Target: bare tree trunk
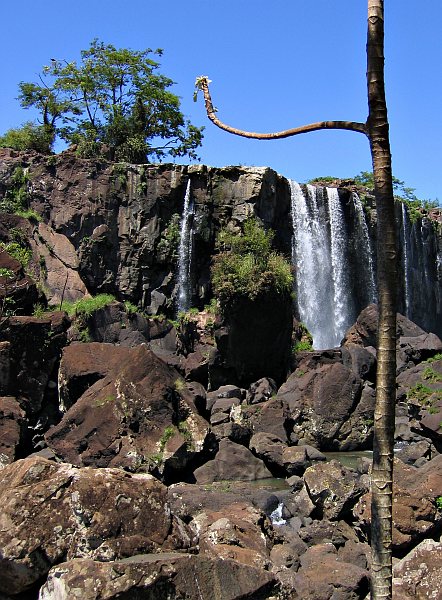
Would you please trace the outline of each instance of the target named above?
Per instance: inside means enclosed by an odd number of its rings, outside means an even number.
[[[392,598],[392,499],[396,372],[396,365],[397,255],[391,159],[384,79],[384,0],[368,0],[367,73],[369,116],[367,125],[372,157],[377,213],[377,243],[379,313],[377,355],[377,379],[374,430],[372,482],[372,517],[371,536],[372,558],[371,572],[372,586],[371,596],[373,600]]]
[[[374,432],[372,482],[372,519],[371,526],[372,560],[371,570],[372,578],[371,600],[392,599],[392,496],[396,369],[397,255],[390,144],[384,81],[384,0],[368,0],[367,67],[367,77],[369,116],[366,123],[343,121],[322,121],[274,133],[260,133],[244,131],[226,124],[219,120],[213,106],[209,90],[210,80],[205,76],[197,78],[196,88],[203,91],[207,115],[212,122],[223,130],[240,136],[257,139],[280,139],[321,129],[343,129],[366,134],[369,138],[373,168],[377,214],[378,307],[379,312],[377,352],[377,382],[374,421]]]

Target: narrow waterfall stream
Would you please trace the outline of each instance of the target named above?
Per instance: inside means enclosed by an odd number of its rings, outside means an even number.
[[[351,310],[352,300],[350,290],[350,285],[347,268],[348,264],[346,253],[348,242],[346,227],[339,196],[337,188],[326,188],[327,193],[331,235],[331,254],[333,289],[333,346],[338,346],[344,334],[346,329],[351,323]]]
[[[293,225],[292,258],[296,273],[296,294],[300,318],[313,336],[313,344],[316,349],[332,348],[338,346],[348,326],[353,322],[353,301],[347,268],[348,262],[347,252],[348,242],[345,222],[338,191],[334,188],[326,188],[325,194],[323,189],[308,185],[306,195],[297,182],[291,181],[291,206]]]
[[[356,192],[352,192],[352,199],[354,204],[357,217],[357,225],[359,230],[359,234],[358,238],[360,239],[362,246],[362,250],[366,259],[366,275],[367,295],[371,303],[377,301],[377,295],[374,271],[372,251],[369,236],[369,232],[363,207],[359,196]]]
[[[402,223],[403,245],[403,266],[404,288],[405,317],[410,317],[410,305],[411,301],[410,294],[410,266],[409,262],[410,256],[410,225],[406,208],[405,203],[402,203]]]
[[[180,225],[180,238],[178,250],[178,274],[177,279],[178,283],[177,302],[177,310],[180,312],[189,310],[191,303],[191,293],[192,289],[191,282],[191,267],[193,243],[193,226],[194,206],[191,194],[191,182],[188,178],[184,201],[183,212]]]

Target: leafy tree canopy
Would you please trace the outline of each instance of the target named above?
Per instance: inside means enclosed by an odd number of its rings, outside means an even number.
[[[19,87],[19,101],[24,108],[35,108],[39,110],[41,127],[52,135],[52,143],[57,136],[69,143],[78,144],[78,154],[86,157],[106,154],[112,159],[139,163],[154,159],[184,156],[197,159],[195,149],[201,145],[203,128],[194,127],[180,111],[180,98],[168,90],[175,82],[159,73],[159,63],[151,57],[162,56],[162,49],[137,51],[129,49],[119,49],[95,39],[87,50],[82,50],[80,63],[52,59],[50,65],[44,67],[37,82],[20,82]]]

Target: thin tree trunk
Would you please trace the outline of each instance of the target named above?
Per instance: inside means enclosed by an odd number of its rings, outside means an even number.
[[[376,402],[375,406],[372,481],[372,520],[371,535],[372,557],[371,573],[372,585],[371,598],[375,600],[392,598],[392,498],[396,371],[396,356],[397,268],[396,261],[397,255],[391,159],[384,81],[384,0],[368,0],[367,73],[369,116],[367,124],[372,157],[377,213],[377,242],[379,316],[378,327]]]

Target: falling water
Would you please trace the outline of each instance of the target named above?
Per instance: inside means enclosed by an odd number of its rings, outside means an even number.
[[[307,186],[307,196],[296,182],[291,181],[291,202],[293,226],[292,255],[296,271],[296,291],[299,314],[301,319],[312,335],[315,349],[323,349],[338,346],[347,328],[353,320],[353,305],[346,267],[347,263],[347,234],[342,210],[337,189],[327,188],[327,208],[323,191],[313,186]]]
[[[357,221],[359,232],[359,240],[361,240],[363,256],[366,258],[367,272],[367,295],[370,302],[376,302],[377,298],[374,274],[373,260],[370,241],[368,228],[365,215],[361,201],[357,193],[353,192],[352,197],[357,217]]]
[[[193,235],[192,222],[193,224],[194,207],[191,195],[191,183],[189,178],[187,185],[185,194],[183,212],[180,227],[180,240],[178,250],[178,283],[177,306],[178,312],[186,311],[190,308],[191,298],[191,265],[192,255]]]
[[[283,513],[284,505],[281,501],[273,512],[270,515],[270,519],[272,523],[272,525],[277,526],[281,526],[286,524],[287,522],[283,517]]]
[[[350,324],[352,319],[350,318],[352,300],[350,292],[350,288],[347,270],[347,263],[346,251],[348,243],[344,218],[337,188],[327,188],[327,192],[331,235],[331,256],[333,288],[333,330],[334,334],[333,341],[334,346],[338,346],[346,329]]]
[[[404,285],[405,314],[409,319],[410,315],[410,286],[409,282],[410,274],[410,267],[409,263],[410,253],[410,226],[405,203],[402,203],[402,219],[403,241],[403,263]]]
[[[315,347],[322,348],[327,347],[330,337],[328,316],[332,308],[329,302],[329,294],[325,291],[327,275],[330,271],[330,255],[328,245],[328,234],[326,230],[324,219],[319,219],[319,214],[317,200],[317,188],[308,185],[308,201],[297,181],[291,181],[291,208],[293,224],[292,253],[292,261],[296,268],[296,296],[300,318],[312,335]]]

